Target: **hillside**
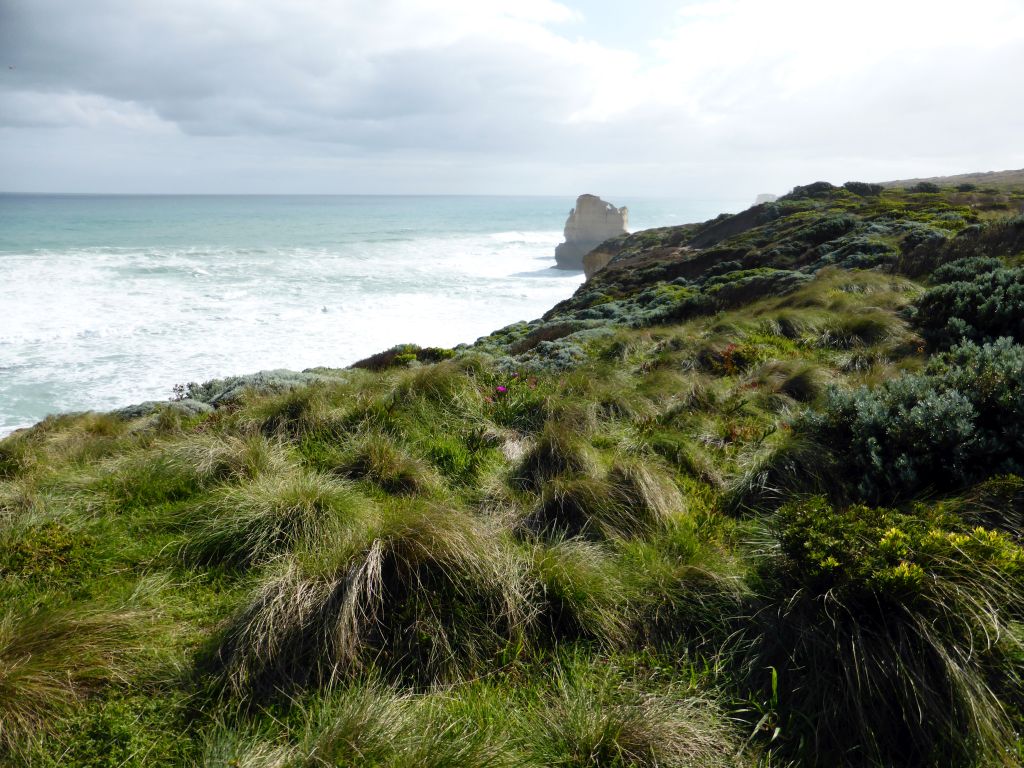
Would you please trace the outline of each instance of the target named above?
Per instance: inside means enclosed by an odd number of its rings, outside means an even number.
[[[952,187],[963,185],[973,185],[981,189],[1016,190],[1024,189],[1024,169],[970,173],[948,176],[908,179],[895,181],[883,182],[883,186],[889,188],[907,188],[923,182]]]
[[[707,222],[639,232],[605,243],[609,264],[541,319],[515,324],[456,350],[399,346],[352,367],[180,385],[172,401],[114,413],[55,416],[0,441],[0,764],[16,766],[867,766],[1019,766],[1024,758],[1024,345],[1024,193],[883,189],[880,185],[814,183],[771,203]]]

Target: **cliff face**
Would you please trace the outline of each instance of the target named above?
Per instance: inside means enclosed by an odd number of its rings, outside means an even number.
[[[607,240],[627,233],[628,219],[628,211],[626,207],[618,208],[595,195],[585,194],[579,196],[575,208],[571,210],[564,229],[565,242],[556,247],[556,264],[557,268],[578,270],[584,268],[583,258],[588,253],[602,243]]]

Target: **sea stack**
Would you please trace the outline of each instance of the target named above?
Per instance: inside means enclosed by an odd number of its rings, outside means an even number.
[[[618,208],[595,195],[583,194],[578,197],[575,208],[570,211],[564,230],[565,241],[557,246],[555,251],[556,267],[561,269],[578,270],[583,269],[583,258],[586,254],[606,240],[627,233],[628,219],[628,211],[626,207]]]

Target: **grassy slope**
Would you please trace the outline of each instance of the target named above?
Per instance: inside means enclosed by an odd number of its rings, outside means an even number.
[[[887,182],[883,182],[883,186],[901,188],[910,187],[921,182],[930,182],[945,186],[957,186],[963,184],[973,184],[980,188],[1007,190],[1019,189],[1024,186],[1024,169],[969,173],[940,177],[918,178]]]
[[[952,441],[935,426],[990,413],[1003,425],[1020,413],[1020,395],[965,405],[947,392],[932,399],[960,411],[892,411],[919,429],[887,455],[848,436],[838,395],[858,387],[935,386],[985,366],[948,363],[913,311],[939,265],[976,254],[1012,266],[1024,255],[1024,195],[831,189],[814,184],[770,205],[707,223],[636,233],[613,244],[618,258],[543,319],[511,326],[456,352],[405,347],[294,388],[271,381],[224,398],[215,383],[190,390],[216,410],[171,405],[134,418],[95,414],[53,417],[0,443],[0,762],[38,766],[560,765],[564,766],[863,765],[1011,765],[1020,759],[1020,520],[1024,499],[1010,447],[972,433]],[[1013,386],[993,368],[986,387]],[[863,399],[856,413],[883,407]]]

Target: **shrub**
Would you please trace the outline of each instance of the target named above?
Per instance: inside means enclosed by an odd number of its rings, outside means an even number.
[[[853,181],[844,183],[843,187],[854,194],[863,197],[875,197],[880,196],[884,188],[882,185]]]
[[[1009,623],[1019,618],[1024,574],[1024,552],[1005,536],[982,528],[962,529],[954,520],[923,508],[915,515],[858,506],[839,511],[818,498],[783,506],[774,524],[782,555],[763,564],[762,587],[770,597],[755,619],[747,671],[763,680],[767,669],[777,674],[778,715],[787,751],[811,765],[928,765],[1012,765],[1013,730],[1009,716],[991,687],[992,680],[1005,679],[1020,648]]]
[[[1019,341],[1024,341],[1024,268],[996,269],[979,275],[968,281],[960,281],[939,285],[928,290],[918,302],[915,320],[929,344],[945,350],[965,339],[979,343],[991,342],[1000,337],[1007,336]]]
[[[795,236],[810,246],[816,246],[837,238],[848,233],[858,225],[858,219],[852,215],[840,214],[820,218],[797,232]]]
[[[934,285],[959,282],[969,282],[980,276],[1004,267],[1003,260],[994,257],[982,256],[957,259],[939,266],[929,276],[930,282]]]
[[[1024,349],[1007,339],[981,347],[967,342],[933,361],[924,374],[901,376],[871,390],[864,388],[854,391],[832,390],[821,412],[812,413],[796,428],[811,433],[820,444],[830,446],[861,498],[878,501],[912,494],[924,488],[947,489],[959,487],[994,473],[1021,473],[1024,453]]]
[[[433,347],[422,348],[415,344],[399,344],[387,350],[353,363],[351,367],[378,372],[393,367],[403,367],[414,361],[428,364],[450,359],[456,354],[453,349]]]
[[[918,193],[937,193],[941,191],[941,187],[931,182],[923,181],[907,188],[907,191]]]
[[[784,295],[793,291],[811,280],[812,276],[799,272],[782,269],[761,268],[750,270],[742,270],[714,277],[708,280],[704,287],[705,294],[714,301],[714,308],[724,309],[743,305],[761,298]]]

